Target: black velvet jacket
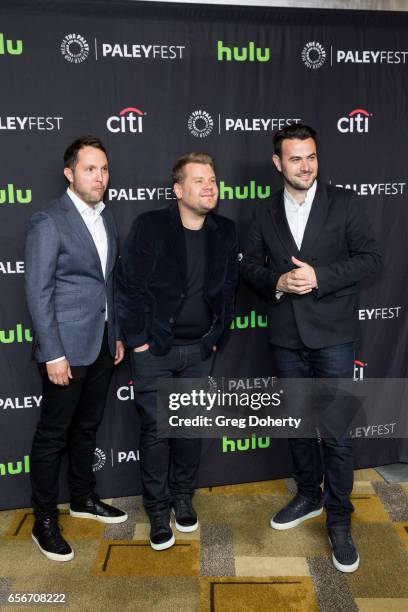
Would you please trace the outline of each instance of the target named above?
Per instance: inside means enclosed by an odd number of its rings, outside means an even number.
[[[133,348],[149,342],[151,352],[158,355],[167,353],[173,344],[173,327],[181,308],[186,290],[186,250],[183,229],[177,203],[173,203],[167,208],[143,213],[133,222],[117,271],[116,296],[117,315],[122,335],[127,346]],[[213,321],[209,331],[201,338],[201,351],[204,358],[208,356],[232,321],[234,313],[234,297],[238,276],[237,239],[235,225],[231,220],[214,213],[209,213],[204,226],[206,246],[204,297],[213,312]]]

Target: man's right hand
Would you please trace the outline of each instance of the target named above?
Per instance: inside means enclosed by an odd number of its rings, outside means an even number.
[[[145,343],[145,344],[138,347],[136,347],[132,350],[135,352],[143,352],[149,349],[150,344]]]
[[[69,385],[69,379],[73,378],[68,360],[65,358],[62,360],[57,362],[51,363],[46,364],[47,372],[50,381],[54,384],[62,386],[66,386]]]
[[[313,284],[309,280],[296,278],[296,274],[297,270],[293,270],[281,275],[278,281],[276,286],[276,290],[286,293],[295,293],[299,295],[303,295],[311,292],[313,288]]]

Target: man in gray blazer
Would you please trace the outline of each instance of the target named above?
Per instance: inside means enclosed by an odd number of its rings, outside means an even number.
[[[26,296],[35,331],[35,353],[43,379],[42,411],[33,442],[31,460],[32,500],[35,516],[32,538],[46,557],[58,561],[69,561],[75,554],[61,535],[58,524],[58,480],[62,455],[68,450],[69,462],[70,516],[92,519],[107,523],[120,523],[127,519],[126,513],[103,503],[95,493],[95,480],[92,468],[97,429],[102,419],[106,395],[114,366],[123,360],[124,350],[116,325],[113,295],[113,277],[118,251],[116,230],[113,217],[102,201],[109,179],[107,154],[100,140],[91,135],[77,138],[67,149],[64,156],[64,174],[69,183],[66,194],[52,202],[44,211],[37,212],[31,217],[26,240]]]

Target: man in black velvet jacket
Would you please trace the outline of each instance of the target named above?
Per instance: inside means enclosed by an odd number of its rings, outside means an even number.
[[[167,208],[144,213],[136,219],[130,231],[118,269],[117,296],[117,315],[126,345],[132,349],[135,400],[141,412],[141,470],[144,504],[151,523],[150,541],[153,550],[165,550],[176,542],[170,524],[170,508],[174,512],[176,529],[185,533],[197,530],[198,520],[191,501],[195,486],[201,447],[198,439],[165,439],[157,437],[156,400],[158,379],[171,377],[204,378],[209,374],[218,342],[232,321],[235,289],[238,276],[237,241],[234,222],[213,212],[219,198],[213,159],[208,154],[192,153],[181,158],[173,168],[173,184],[177,202]]]

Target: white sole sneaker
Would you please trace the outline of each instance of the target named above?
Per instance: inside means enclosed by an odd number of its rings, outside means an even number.
[[[277,530],[285,530],[293,528],[297,526],[303,522],[307,520],[321,515],[323,511],[323,507],[319,509],[311,512],[295,520],[285,523],[276,523],[272,517],[271,522],[271,527]]]
[[[360,560],[358,555],[356,562],[350,565],[344,565],[339,563],[333,553],[332,555],[332,559],[334,567],[338,570],[345,573],[350,573],[354,572],[358,569]]]
[[[81,512],[73,511],[71,508],[69,512],[71,517],[80,518],[94,520],[107,524],[118,524],[124,522],[128,519],[128,515],[126,514],[122,516],[116,517],[106,517],[85,512]]]
[[[173,507],[171,507],[171,513],[174,517],[175,521],[175,526],[178,531],[185,533],[189,533],[193,532],[197,530],[199,525],[199,521],[198,521],[194,524],[190,526],[183,526],[177,523],[177,521],[175,517],[175,511]]]
[[[32,538],[33,540],[36,544],[41,552],[49,559],[54,561],[63,562],[69,561],[73,559],[74,557],[74,551],[70,551],[72,552],[64,555],[55,553],[54,553],[47,551],[41,547],[38,541],[34,535],[32,533]]]
[[[171,547],[175,544],[175,538],[173,533],[172,536],[169,540],[165,542],[160,544],[157,544],[153,543],[150,539],[150,544],[153,550],[160,551],[165,550]]]

